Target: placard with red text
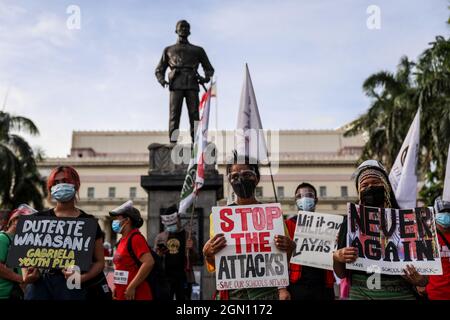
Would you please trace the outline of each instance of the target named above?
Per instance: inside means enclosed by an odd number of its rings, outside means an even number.
[[[280,203],[260,204],[242,206],[214,207],[212,209],[215,234],[224,233],[227,243],[226,247],[217,253],[215,257],[216,275],[216,285],[218,290],[224,290],[245,288],[274,287],[286,286],[289,284],[287,254],[275,247],[274,239],[275,235],[285,235],[282,210]]]

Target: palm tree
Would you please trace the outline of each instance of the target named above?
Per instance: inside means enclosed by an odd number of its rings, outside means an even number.
[[[444,180],[448,149],[450,142],[450,38],[446,39],[444,37],[438,36],[428,49],[423,52],[418,61],[417,68],[417,80],[419,88],[419,103],[422,107],[423,111],[423,120],[422,139],[421,143],[425,145],[427,149],[425,162],[430,172],[427,176],[426,183],[420,194],[422,198],[427,200],[431,204],[435,197],[442,194]]]
[[[43,205],[43,199],[46,193],[45,184],[38,171],[34,152],[24,138],[13,132],[23,132],[34,136],[40,134],[34,123],[29,119],[24,117],[11,115],[5,111],[0,111],[0,207],[10,209],[16,207],[21,203],[32,203],[37,210],[42,209]]]
[[[435,161],[438,178],[443,180],[445,172],[445,165],[447,157],[447,152],[450,141],[450,39],[438,36],[435,41],[431,43],[431,47],[423,52],[419,59],[417,66],[417,80],[419,87],[419,103],[422,107],[424,111],[425,133],[424,142],[429,148],[429,152],[430,160]]]
[[[361,161],[370,158],[375,158],[381,161],[389,168],[392,166],[405,136],[417,110],[417,90],[415,82],[413,80],[413,73],[414,63],[406,57],[402,57],[398,66],[395,74],[388,71],[381,71],[372,75],[365,80],[363,84],[363,90],[367,96],[371,99],[371,105],[366,113],[345,126],[345,136],[351,136],[363,133],[367,140],[362,153]]]
[[[439,36],[420,56],[416,64],[405,57],[401,59],[395,74],[387,71],[382,71],[372,75],[366,79],[363,85],[363,91],[371,100],[371,104],[367,112],[344,127],[346,136],[362,134],[368,138],[360,160],[375,158],[382,161],[388,169],[391,168],[400,149],[409,127],[419,107],[422,109],[421,122],[421,148],[419,156],[419,171],[426,183],[420,193],[421,197],[427,204],[431,204],[435,197],[442,193],[448,149],[450,142],[450,40]]]

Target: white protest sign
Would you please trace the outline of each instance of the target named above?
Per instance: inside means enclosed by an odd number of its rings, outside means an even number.
[[[285,233],[282,211],[279,203],[259,204],[243,206],[213,207],[212,210],[215,234],[224,233],[228,245],[215,256],[216,278],[217,290],[224,290],[244,288],[275,287],[285,286],[289,285],[287,254],[275,248],[274,239],[275,235],[284,235]]]
[[[296,249],[293,253],[290,262],[296,264],[330,270],[333,270],[333,252],[336,246],[336,241],[338,232],[343,220],[343,216],[303,211],[299,211],[297,218],[297,222],[294,237],[296,244]]]
[[[367,271],[374,266],[379,267],[382,274],[397,275],[404,275],[404,268],[408,265],[413,265],[421,275],[442,275],[442,267],[434,217],[433,208],[429,207],[408,209],[399,209],[367,207],[348,203],[348,224],[347,245],[358,248],[358,257],[355,262],[346,264],[346,269]]]

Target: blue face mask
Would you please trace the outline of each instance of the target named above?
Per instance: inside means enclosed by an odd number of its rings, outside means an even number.
[[[296,203],[298,210],[313,212],[315,209],[315,199],[308,197],[303,197],[301,198],[296,200]]]
[[[450,228],[450,213],[437,213],[436,216],[436,222],[440,225],[445,228]]]
[[[172,233],[178,232],[177,231],[178,229],[177,224],[171,224],[173,225],[169,225],[165,226],[167,232]]]
[[[57,201],[60,202],[67,202],[73,199],[75,196],[76,190],[75,192],[75,187],[73,184],[63,183],[59,183],[61,184],[54,185],[51,189],[51,197]]]
[[[121,221],[119,220],[113,220],[112,223],[112,230],[117,233],[121,233],[120,232],[122,228],[121,225]]]

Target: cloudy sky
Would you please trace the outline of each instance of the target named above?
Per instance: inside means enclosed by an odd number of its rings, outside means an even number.
[[[160,87],[154,76],[154,70],[164,47],[176,42],[175,25],[179,19],[187,19],[191,24],[191,42],[205,48],[216,71],[218,87],[219,129],[231,129],[235,127],[245,62],[249,64],[264,127],[272,129],[326,129],[339,127],[367,110],[368,102],[361,90],[362,83],[367,76],[382,69],[394,70],[402,54],[415,59],[436,35],[448,35],[449,29],[445,23],[448,16],[448,0],[313,0],[290,0],[278,1],[256,0],[187,0],[172,1],[154,0],[106,1],[56,0],[50,1],[0,0],[0,108],[9,87],[6,111],[31,118],[39,127],[41,135],[30,140],[33,145],[43,148],[47,156],[65,156],[70,150],[72,130],[166,130],[168,125],[168,92]],[[81,29],[69,29],[66,22],[71,16],[66,9],[71,5],[77,5],[81,12]],[[372,13],[366,13],[370,4],[380,8],[380,29],[369,29],[366,24]],[[187,128],[187,115],[184,109],[181,128]]]

